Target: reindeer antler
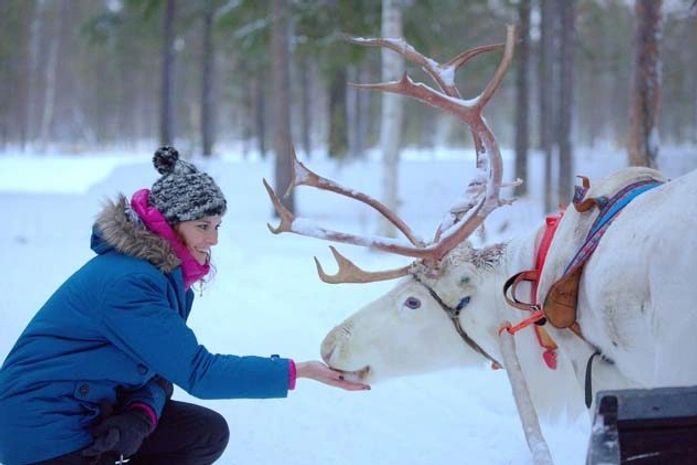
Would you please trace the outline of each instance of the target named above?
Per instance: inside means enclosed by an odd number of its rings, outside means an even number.
[[[485,45],[462,52],[444,64],[440,64],[424,56],[402,39],[349,39],[355,44],[388,48],[402,55],[406,60],[419,66],[435,81],[438,90],[422,83],[416,83],[405,73],[399,81],[371,84],[352,84],[358,88],[388,92],[409,96],[452,114],[467,124],[472,131],[479,167],[481,154],[488,154],[488,177],[471,182],[468,188],[470,197],[463,207],[452,213],[454,220],[449,223],[444,220],[437,229],[434,242],[426,245],[415,237],[410,228],[392,211],[376,200],[364,194],[344,187],[313,172],[298,161],[293,150],[293,178],[287,192],[299,185],[307,185],[334,192],[358,200],[375,209],[396,226],[410,242],[409,244],[386,238],[371,238],[332,231],[318,227],[308,221],[297,218],[282,205],[279,198],[264,179],[264,184],[281,219],[280,225],[275,228],[268,226],[273,233],[290,232],[337,242],[374,247],[381,250],[423,260],[428,263],[437,263],[482,224],[487,216],[499,206],[511,202],[498,198],[502,183],[502,159],[496,139],[482,116],[483,110],[499,87],[512,60],[514,43],[514,26],[508,26],[502,59],[494,75],[479,96],[469,100],[463,100],[454,84],[454,72],[472,58],[482,53],[501,48],[502,44]],[[332,276],[325,274],[317,260],[318,273],[323,281],[332,283],[345,282],[367,282],[394,278],[408,274],[410,266],[384,272],[369,272],[362,270],[331,247],[334,256],[339,266],[339,272]]]
[[[421,247],[425,244],[416,237],[409,226],[392,211],[379,201],[361,192],[346,188],[333,181],[318,175],[309,169],[302,163],[298,161],[293,147],[291,147],[292,171],[292,178],[285,195],[297,186],[304,185],[334,192],[347,197],[355,199],[375,209],[399,229],[414,247]],[[273,233],[277,234],[281,232],[299,232],[293,230],[293,221],[292,214],[284,208],[276,195],[265,180],[263,181],[282,221],[278,228],[269,227]],[[324,230],[323,234],[337,235],[342,234]],[[283,208],[283,215],[279,209],[279,206]]]
[[[333,284],[342,283],[362,283],[389,280],[404,276],[409,273],[411,265],[391,270],[376,272],[369,272],[361,269],[348,259],[341,254],[332,246],[330,246],[333,255],[339,266],[339,271],[334,275],[329,275],[325,273],[318,259],[315,256],[315,261],[320,279],[325,282]]]

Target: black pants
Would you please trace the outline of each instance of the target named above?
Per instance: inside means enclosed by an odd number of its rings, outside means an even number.
[[[128,463],[128,465],[210,465],[221,456],[227,445],[229,437],[229,431],[227,423],[223,416],[212,410],[193,404],[169,400],[165,406],[156,428]],[[95,462],[94,458],[81,456],[81,451],[76,452],[35,464],[36,465],[112,465],[119,458],[117,454],[105,454]]]

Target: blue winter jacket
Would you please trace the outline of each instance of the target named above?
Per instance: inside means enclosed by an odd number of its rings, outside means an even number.
[[[185,289],[178,260],[164,240],[148,231],[125,213],[126,203],[123,197],[119,202],[108,205],[99,217],[92,236],[92,248],[98,254],[67,280],[49,299],[30,322],[7,357],[0,371],[0,464],[21,465],[37,462],[79,450],[89,445],[93,440],[87,429],[98,418],[100,401],[117,402],[117,392],[121,403],[146,402],[159,416],[166,400],[164,391],[154,378],[158,375],[197,397],[209,399],[286,397],[288,390],[290,361],[274,356],[269,358],[212,354],[201,344],[186,323],[193,301],[193,291]]]

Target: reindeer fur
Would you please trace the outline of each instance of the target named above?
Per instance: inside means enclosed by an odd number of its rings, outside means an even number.
[[[605,358],[596,360],[593,367],[593,391],[614,388],[697,384],[697,336],[693,333],[697,325],[697,242],[694,238],[697,227],[697,170],[640,195],[622,211],[608,230],[585,268],[579,287],[578,318],[585,340],[565,330],[548,329],[559,346],[558,368],[552,371],[544,363],[532,327],[516,333],[517,354],[536,407],[542,415],[561,411],[565,405],[573,411],[582,410],[585,366],[591,354],[598,349]],[[323,358],[334,368],[358,374],[364,382],[374,383],[386,378],[422,373],[458,366],[483,366],[485,360],[462,341],[445,313],[419,282],[407,276],[385,295],[364,307],[329,333],[322,344]],[[413,271],[437,293],[446,304],[454,307],[464,295],[472,298],[460,315],[460,323],[470,337],[497,359],[502,360],[497,331],[503,321],[517,322],[526,315],[506,305],[501,291],[505,280],[516,272],[533,267],[536,247],[542,229],[532,234],[479,250],[465,243],[454,250],[434,269],[415,263]],[[546,267],[538,294],[541,298],[581,243],[595,215],[577,213],[570,207],[562,220],[549,252],[550,266]],[[654,170],[631,168],[615,174],[598,183],[589,195],[609,192],[645,176],[661,180],[662,176]],[[421,307],[415,310],[405,304],[409,297],[420,299]],[[529,295],[525,284],[519,290],[521,296]]]

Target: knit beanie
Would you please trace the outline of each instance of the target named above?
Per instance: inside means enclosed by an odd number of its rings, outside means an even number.
[[[154,183],[149,195],[149,202],[160,211],[170,225],[174,225],[181,222],[199,219],[206,216],[219,215],[224,215],[227,207],[224,195],[213,179],[207,174],[199,170],[192,164],[180,159],[178,151],[170,146],[163,146],[156,151],[153,158],[153,164],[162,177]]]

